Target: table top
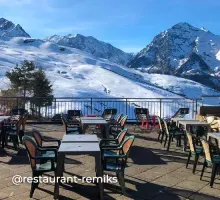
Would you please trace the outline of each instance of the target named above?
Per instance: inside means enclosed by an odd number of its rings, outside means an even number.
[[[210,132],[209,131],[208,136],[216,137],[214,138],[220,139],[220,132]]]
[[[12,116],[0,116],[0,122],[1,122],[6,119],[8,119]]]
[[[197,121],[199,120],[187,118],[171,118],[171,120],[176,122],[179,121]]]
[[[83,142],[85,143],[61,143],[60,147],[59,148],[58,153],[65,153],[69,154],[74,153],[72,154],[77,153],[75,154],[80,153],[85,153],[85,154],[87,153],[100,152],[100,148],[98,143],[97,142],[93,142],[87,143]]]
[[[95,125],[108,124],[108,122],[101,117],[83,117],[82,116],[81,121],[82,124]]]
[[[84,120],[103,120],[103,118],[101,117],[82,117],[79,119]]]
[[[80,143],[85,142],[98,142],[98,138],[97,135],[65,135],[62,140],[62,143],[71,143],[76,142]]]
[[[183,121],[185,120],[180,120],[179,123],[183,125],[187,125],[198,126],[196,125],[201,126],[199,125],[204,126],[208,126],[211,124],[204,122],[202,122],[198,120],[187,120]]]

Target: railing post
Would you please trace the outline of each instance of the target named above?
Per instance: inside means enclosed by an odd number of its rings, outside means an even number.
[[[91,102],[90,114],[92,114],[92,103],[93,101],[91,97],[91,101],[90,104]]]
[[[126,116],[128,114],[127,105],[128,102],[126,97]]]
[[[198,106],[197,102],[198,104],[198,99],[196,99],[196,112],[195,117],[197,114],[198,109],[197,111],[198,108]]]
[[[161,111],[162,113],[162,99],[160,99],[160,118],[162,118]]]
[[[195,110],[194,105],[195,103],[193,98],[193,102],[192,113],[192,118],[196,117],[195,116],[195,113],[194,108]]]
[[[18,108],[18,97],[16,98],[17,100],[17,110]]]

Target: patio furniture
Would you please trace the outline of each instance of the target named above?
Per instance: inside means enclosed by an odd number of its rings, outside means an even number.
[[[105,109],[102,114],[102,116],[106,121],[110,121],[114,119],[114,118],[117,113],[117,109]]]
[[[189,132],[187,131],[186,133],[189,143],[190,150],[189,151],[188,159],[186,165],[186,169],[188,166],[189,162],[192,155],[195,157],[194,161],[193,170],[194,175],[195,173],[196,168],[198,161],[199,157],[202,152],[203,148],[202,150],[202,147],[196,147],[196,146],[193,135]]]
[[[118,135],[115,139],[102,139],[100,142],[100,148],[102,148],[104,146],[120,146],[125,137],[125,136],[127,133],[128,129],[126,128],[127,129],[123,129]]]
[[[19,120],[17,121],[9,121],[6,123],[4,125],[6,140],[6,146],[8,142],[8,137],[12,140],[14,148],[17,150],[18,145],[19,147],[19,143],[18,139],[19,139],[21,144],[22,142],[22,137],[24,136],[24,132],[21,128],[23,123],[23,116],[20,116]]]
[[[6,139],[5,132],[5,126],[4,125],[6,121],[7,120],[11,117],[9,116],[0,116],[0,141],[3,149],[5,146]]]
[[[42,148],[54,148],[58,149],[61,143],[61,140],[59,139],[49,138],[51,139],[46,139],[41,132],[36,129],[32,129],[32,133],[35,140],[38,146]],[[55,142],[58,144],[55,146],[42,146],[44,145],[42,144],[48,142]]]
[[[135,138],[134,136],[128,136],[119,147],[103,147],[102,157],[103,169],[105,171],[111,171],[116,173],[119,183],[122,189],[122,193],[125,194],[126,194],[125,184],[124,177],[124,173],[126,165],[130,150]],[[116,154],[107,154],[104,152],[115,151],[119,151],[119,154],[115,153]]]
[[[205,159],[202,170],[200,178],[201,181],[204,173],[205,168],[209,166],[212,167],[212,173],[211,175],[210,186],[213,187],[214,182],[217,170],[219,169],[220,163],[220,156],[218,155],[214,155],[212,152],[211,146],[212,147],[207,140],[203,139],[201,139],[201,141],[205,155]]]
[[[39,183],[39,179],[36,179],[44,173],[47,172],[55,171],[56,167],[56,166],[55,160],[57,159],[56,156],[56,149],[51,149],[51,151],[54,151],[55,157],[48,157],[42,154],[37,153],[39,152],[43,152],[45,150],[43,149],[38,147],[37,145],[32,138],[28,136],[24,136],[23,138],[23,142],[28,154],[29,159],[32,171],[32,178],[35,178],[38,182],[33,181],[31,185],[30,196],[31,199],[33,195],[35,188],[37,188],[39,184]],[[37,161],[41,161],[39,162],[43,164],[37,164]]]
[[[179,110],[171,117],[174,118],[181,118],[185,117],[186,114],[189,114],[189,108],[179,108]]]
[[[61,115],[62,122],[64,127],[64,130],[66,134],[80,134],[82,132],[81,129],[81,127],[77,124],[79,123],[74,124],[76,123],[72,123],[68,121],[65,115]]]
[[[86,155],[88,154],[95,157],[96,169],[96,177],[103,177],[102,166],[101,161],[101,157],[100,150],[98,142],[73,142],[69,143],[65,142],[62,142],[58,151],[58,156],[57,169],[55,175],[55,180],[57,180],[57,177],[62,177],[63,173],[64,165],[64,160],[66,155]],[[99,195],[100,199],[103,199],[103,192],[104,192],[102,180],[101,182],[100,179],[97,179],[99,187]],[[60,178],[59,181],[55,183],[54,198],[57,199],[59,198],[59,190]]]
[[[110,125],[109,132],[110,135],[114,138],[116,138],[117,137],[119,132],[124,129],[126,122],[128,118],[128,116],[126,115],[122,117],[118,124]]]
[[[73,143],[77,142],[75,143],[79,142],[80,143],[85,142],[87,143],[94,142],[98,143],[99,141],[98,142],[98,137],[95,135],[85,135],[79,134],[81,135],[64,135],[63,140],[62,138],[62,143]]]
[[[199,121],[204,121],[205,118],[206,120],[206,117],[211,116],[213,116],[220,117],[220,106],[200,106],[199,111],[198,109],[198,114],[196,115],[196,119],[201,120]]]
[[[166,145],[168,139],[168,143],[167,150],[168,152],[170,147],[171,142],[173,139],[175,137],[177,141],[177,145],[180,146],[181,146],[181,138],[183,135],[185,141],[185,137],[186,137],[184,132],[177,129],[168,129],[168,126],[166,121],[164,120],[163,120],[165,135],[164,133],[165,137],[164,148]]]
[[[96,125],[94,126],[100,125],[103,138],[109,138],[109,125],[107,121],[100,117],[81,117],[81,121],[82,129],[83,134],[85,134],[87,127],[91,125]]]
[[[74,123],[76,123],[80,124],[79,119],[81,119],[79,118],[83,116],[81,110],[68,110],[67,113],[67,119],[72,120],[70,121],[74,121]]]
[[[220,146],[220,132],[210,132],[207,134],[207,138],[208,140],[211,136],[213,142],[214,138],[215,140],[215,144],[218,144],[219,148]]]
[[[135,125],[134,130],[135,131],[137,125],[142,131],[145,124],[147,125],[145,126],[149,126],[150,120],[151,120],[149,114],[149,110],[146,108],[135,108],[134,111],[136,119],[136,121],[137,121]],[[141,128],[140,126],[141,123]]]
[[[158,115],[157,118],[159,127],[158,134],[158,141],[159,141],[162,143],[162,140],[164,139],[162,139],[164,135],[165,132],[163,127],[164,127],[163,121]],[[160,137],[161,137],[161,141],[160,141]]]
[[[192,127],[198,128],[199,127],[207,127],[208,131],[207,131],[208,133],[210,129],[210,125],[207,123],[199,121],[193,120],[180,120],[179,122],[179,126],[184,126],[184,130],[187,131],[192,132]],[[186,138],[185,136],[184,145],[184,150],[183,148],[184,152],[186,150],[187,140],[186,142]],[[199,137],[197,136],[201,137],[201,133],[199,133],[199,130],[196,136]]]

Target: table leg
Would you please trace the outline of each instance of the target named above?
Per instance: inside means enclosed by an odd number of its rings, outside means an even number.
[[[59,154],[58,152],[57,165],[57,167],[55,173],[55,182],[54,195],[54,199],[59,199],[59,186],[60,182],[59,178],[62,176],[63,172],[64,162],[65,156],[63,154]]]
[[[108,139],[109,139],[109,125],[107,123],[105,126],[105,138]]]
[[[82,133],[85,134],[86,132],[87,126],[83,124],[82,125]]]
[[[101,160],[101,153],[97,153],[99,154],[96,154],[95,159],[96,167],[96,171],[97,177],[103,177],[103,172]],[[103,199],[104,193],[103,181],[100,181],[98,178],[99,182],[98,181],[99,189],[99,196],[101,200]]]

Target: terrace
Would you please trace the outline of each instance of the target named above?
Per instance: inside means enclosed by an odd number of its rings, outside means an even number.
[[[152,130],[145,130],[143,131],[138,128],[134,131],[134,124],[132,124],[134,119],[133,110],[126,103],[126,106],[117,107],[120,111],[125,110],[130,117],[124,128],[128,128],[128,135],[135,135],[135,140],[130,152],[125,171],[125,183],[127,195],[123,195],[119,183],[104,183],[104,199],[170,199],[220,199],[220,180],[218,175],[217,175],[212,189],[209,185],[211,174],[211,168],[207,168],[205,172],[202,180],[200,180],[200,176],[204,160],[204,156],[200,157],[195,174],[192,173],[193,165],[191,161],[187,169],[186,164],[188,156],[189,148],[184,152],[182,147],[176,147],[176,142],[172,142],[169,151],[157,140],[158,136],[159,127],[155,126]],[[31,183],[22,183],[16,186],[12,182],[12,177],[18,175],[25,177],[32,177],[32,171],[24,144],[20,144],[17,150],[13,149],[13,144],[9,141],[8,145],[3,150],[0,146],[0,199],[29,199]],[[95,177],[95,161],[94,156],[80,155],[66,156],[65,165],[64,177],[71,177],[75,176],[79,178],[86,177]],[[98,199],[98,190],[96,184],[92,183],[87,183],[79,182],[77,183],[65,183],[60,185],[59,199]],[[55,138],[62,139],[66,133],[64,127],[59,123],[49,123],[48,119],[46,123],[39,123],[35,120],[30,119],[27,123],[24,134],[32,137],[32,129],[34,128],[43,133],[46,138]],[[35,189],[33,199],[54,199],[54,191],[55,183],[40,183],[38,188]],[[164,100],[152,103],[155,107],[151,106],[152,110],[151,113],[155,114],[159,114],[163,117],[171,115],[172,110],[164,107],[162,101],[169,105],[170,100]],[[187,104],[192,110],[197,111],[196,100]],[[54,177],[54,172],[48,172],[43,175],[46,177]],[[143,101],[133,100],[136,105],[144,106]],[[102,138],[101,130],[96,130],[98,138]],[[189,112],[189,118],[195,117],[195,112]],[[184,104],[179,101],[174,104],[175,105],[180,107]],[[86,132],[90,133],[95,130],[90,127]],[[160,105],[159,109],[160,113],[154,113],[153,111],[158,112],[156,105]],[[115,176],[115,173],[105,172],[111,176]],[[45,118],[49,119],[51,115],[44,115]],[[145,101],[145,106],[148,104]]]

